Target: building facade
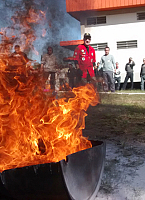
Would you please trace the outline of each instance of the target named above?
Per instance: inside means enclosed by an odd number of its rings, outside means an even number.
[[[134,82],[140,82],[140,73],[141,65],[145,56],[144,46],[145,46],[144,28],[145,26],[145,0],[139,0],[141,1],[133,0],[135,1],[126,0],[122,1],[108,0],[101,1],[101,0],[96,1],[90,0],[83,1],[81,0],[72,1],[74,0],[66,0],[67,12],[75,18],[80,21],[81,31],[81,37],[82,39],[85,32],[89,32],[92,36],[91,45],[95,48],[96,54],[96,58],[97,62],[100,61],[101,56],[104,54],[104,50],[105,46],[110,46],[110,54],[114,55],[116,63],[118,61],[121,71],[121,82],[123,82],[126,74],[125,69],[125,65],[128,61],[131,56],[135,62],[134,73]]]

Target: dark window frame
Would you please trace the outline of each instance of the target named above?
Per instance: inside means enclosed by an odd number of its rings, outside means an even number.
[[[98,17],[91,17],[87,18],[87,26],[95,25],[102,24],[106,24],[106,16],[102,16]]]
[[[117,50],[122,49],[127,49],[134,48],[138,48],[138,41],[136,40],[129,40],[127,41],[120,41],[116,42],[117,44]]]
[[[95,50],[96,51],[104,51],[106,46],[108,46],[108,43],[106,42],[102,43],[96,43],[90,44]]]
[[[138,13],[137,14],[137,20],[145,20],[145,12],[140,12]]]

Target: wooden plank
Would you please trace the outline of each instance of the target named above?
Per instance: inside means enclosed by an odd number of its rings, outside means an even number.
[[[85,42],[82,40],[73,40],[69,41],[60,41],[60,46],[64,46],[75,45],[83,44]]]

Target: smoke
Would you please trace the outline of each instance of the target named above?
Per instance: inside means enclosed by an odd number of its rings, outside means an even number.
[[[69,15],[66,11],[66,0],[31,0],[1,0],[0,9],[0,28],[7,27],[12,28],[13,32],[18,35],[20,29],[20,25],[21,24],[17,25],[10,19],[14,19],[14,16],[19,16],[20,18],[20,22],[22,23],[23,16],[28,14],[29,9],[31,8],[35,10],[41,10],[46,13],[46,18],[42,20],[41,24],[30,25],[35,34],[36,38],[33,44],[34,49],[40,54],[36,55],[32,49],[32,45],[28,46],[31,48],[26,48],[25,51],[27,53],[28,57],[39,62],[40,62],[41,58],[41,54],[42,55],[47,52],[47,47],[52,46],[54,50],[54,53],[58,59],[61,64],[63,57],[72,56],[73,52],[62,47],[60,47],[59,43],[60,41],[75,40],[80,39],[81,34],[80,31],[80,23]],[[44,30],[44,36],[42,33]],[[19,40],[19,41],[21,45],[21,41]]]

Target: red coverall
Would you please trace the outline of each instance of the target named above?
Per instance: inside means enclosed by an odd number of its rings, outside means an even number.
[[[78,62],[79,67],[82,71],[83,73],[82,78],[86,78],[87,76],[87,69],[91,77],[94,77],[95,76],[93,68],[93,63],[97,62],[96,61],[95,55],[95,51],[94,48],[89,45],[89,54],[88,52],[85,46],[86,45],[80,45],[77,47],[76,48],[74,52],[74,60],[77,60]]]

